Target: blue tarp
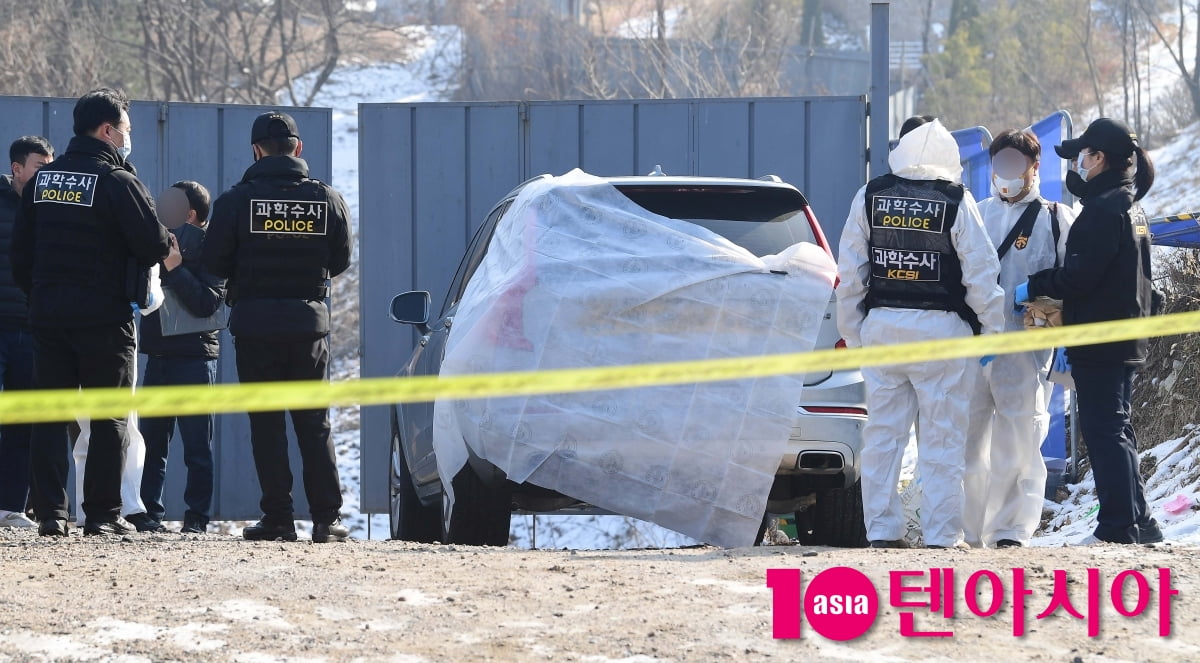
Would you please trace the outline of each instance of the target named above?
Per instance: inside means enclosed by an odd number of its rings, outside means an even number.
[[[1184,248],[1200,249],[1200,213],[1187,213],[1156,219],[1152,219],[1150,224],[1151,240],[1153,244],[1157,245]]]

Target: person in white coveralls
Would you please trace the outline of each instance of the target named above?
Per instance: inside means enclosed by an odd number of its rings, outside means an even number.
[[[1038,350],[997,356],[983,368],[971,394],[971,410],[965,479],[966,503],[964,518],[965,539],[971,546],[1018,547],[1027,544],[1040,523],[1047,473],[1040,449],[1049,429],[1049,403],[1053,386],[1048,379],[1052,350]],[[993,196],[978,203],[980,214],[1000,261],[1000,282],[1007,301],[1013,301],[1015,288],[1034,273],[1062,265],[1066,240],[1075,214],[1070,207],[1045,201],[1040,194],[1041,143],[1031,131],[1009,130],[998,135],[989,148],[993,173]],[[1024,312],[1003,306],[1006,332],[1024,330]]]
[[[962,169],[956,141],[936,118],[913,118],[905,122],[898,145],[888,157],[893,172],[873,179],[855,195],[841,238],[838,265],[837,309],[841,334],[850,348],[998,333],[1004,328],[1004,294],[998,283],[999,264],[972,197],[961,184]],[[922,531],[927,547],[963,546],[963,481],[969,409],[966,397],[981,367],[977,358],[958,359],[863,368],[869,417],[865,426],[861,463],[865,526],[871,548],[905,547],[906,520],[897,488],[903,453],[919,415],[918,468],[923,480]]]

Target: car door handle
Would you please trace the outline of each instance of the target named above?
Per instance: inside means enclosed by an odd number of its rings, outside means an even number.
[[[443,324],[446,329],[447,329],[451,328],[453,323],[454,319],[453,317],[447,317],[446,319],[445,317]]]

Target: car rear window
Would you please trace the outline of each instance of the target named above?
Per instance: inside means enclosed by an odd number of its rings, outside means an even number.
[[[694,223],[722,236],[758,256],[775,254],[800,241],[817,242],[804,211],[807,201],[795,190],[769,187],[706,186],[702,187],[630,186],[618,186],[619,190],[641,207],[658,215]]]

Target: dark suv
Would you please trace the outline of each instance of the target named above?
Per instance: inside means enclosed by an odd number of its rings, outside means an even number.
[[[511,512],[598,512],[593,507],[549,489],[509,481],[501,470],[472,454],[467,464],[454,479],[454,506],[450,507],[439,476],[433,441],[434,403],[399,404],[392,407],[392,443],[389,470],[391,536],[395,539],[502,546],[508,543]],[[859,371],[806,374],[798,416],[767,503],[768,514],[796,513],[799,541],[804,544],[852,547],[865,545],[859,469],[862,427],[866,420],[863,383]],[[812,242],[829,251],[827,241],[803,193],[773,176],[757,180],[653,175],[605,179],[641,207],[656,214],[701,225],[759,256],[775,254],[800,241]],[[494,230],[526,183],[509,193],[491,211],[471,241],[438,313],[432,316],[429,292],[419,291],[398,294],[391,303],[391,317],[398,322],[415,326],[422,336],[400,376],[438,375],[460,297],[487,251]],[[831,348],[841,346],[832,298],[826,309],[816,348]]]

